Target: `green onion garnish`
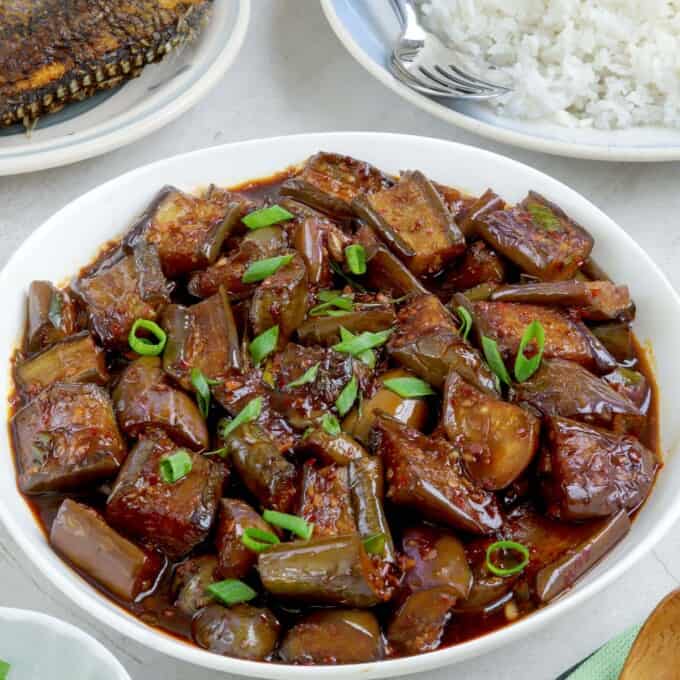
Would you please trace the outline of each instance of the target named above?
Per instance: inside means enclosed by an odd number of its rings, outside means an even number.
[[[502,540],[495,542],[488,546],[486,553],[486,566],[489,571],[498,576],[509,576],[523,571],[529,562],[530,556],[529,549],[522,544],[511,540]],[[517,564],[511,567],[506,568],[497,566],[492,559],[493,554],[498,551],[506,551],[508,550],[513,551],[522,555],[522,560]]]
[[[353,310],[353,302],[351,298],[343,295],[336,295],[311,308],[309,312],[310,316],[328,315],[333,316],[337,311],[341,311],[345,312]]]
[[[322,302],[328,302],[333,299],[337,297],[342,297],[342,291],[334,290],[322,290],[317,293],[317,298]]]
[[[309,540],[313,532],[314,524],[308,522],[302,518],[297,516],[272,510],[265,510],[262,516],[265,521],[272,525],[289,531],[305,540]]]
[[[327,413],[323,415],[321,420],[321,424],[324,431],[331,436],[338,436],[341,432],[341,427],[339,422],[337,418],[332,414]]]
[[[274,274],[282,267],[290,263],[295,255],[289,254],[260,260],[251,263],[242,277],[242,283],[247,284],[261,281]]]
[[[250,342],[249,347],[250,354],[255,364],[259,365],[263,359],[275,350],[278,343],[279,331],[278,325],[270,328],[259,335]]]
[[[137,319],[134,323],[128,337],[129,344],[132,350],[143,356],[159,356],[163,351],[167,341],[167,336],[164,330],[157,324],[151,320],[143,319]],[[156,342],[153,342],[147,338],[137,336],[137,331],[140,329],[146,330],[155,338]]]
[[[190,377],[191,383],[196,392],[197,402],[200,411],[204,418],[207,418],[209,411],[211,395],[210,386],[220,384],[220,380],[210,380],[199,368],[195,367],[191,369]]]
[[[10,671],[11,667],[9,663],[5,661],[0,659],[0,680],[7,680],[9,671]]]
[[[228,579],[210,584],[205,590],[216,599],[228,606],[249,601],[256,597],[257,593],[251,587],[239,580],[235,579]]]
[[[522,336],[515,361],[514,370],[515,376],[518,382],[523,382],[533,375],[539,367],[542,359],[545,343],[545,334],[543,326],[538,320],[533,320],[525,329]],[[531,340],[535,340],[538,351],[535,355],[530,358],[526,357],[524,351]]]
[[[330,259],[330,264],[331,268],[334,272],[354,289],[360,292],[367,292],[367,289],[362,285],[347,275],[337,263]]]
[[[356,356],[358,359],[371,368],[375,368],[376,362],[376,354],[374,350],[370,349],[363,352]]]
[[[414,398],[434,395],[435,391],[424,381],[418,378],[412,377],[399,377],[385,380],[382,385],[394,392],[399,396],[403,398]]]
[[[58,292],[54,291],[51,297],[47,315],[50,322],[55,328],[60,328],[63,320],[63,306],[61,297]]]
[[[247,527],[244,531],[241,537],[242,543],[249,549],[255,552],[262,552],[281,542],[278,537],[271,532],[255,527]]]
[[[228,451],[226,447],[222,447],[214,450],[202,452],[201,455],[208,457],[217,456],[223,458],[227,458]]]
[[[461,325],[459,328],[459,333],[463,340],[467,340],[470,331],[472,326],[472,318],[470,312],[463,306],[459,306],[456,308],[456,312],[461,321]]]
[[[386,539],[384,533],[376,533],[362,540],[365,551],[370,554],[376,555],[380,555],[384,554]]]
[[[528,203],[527,210],[530,214],[534,223],[538,226],[548,231],[554,231],[559,230],[562,225],[551,209],[538,203]]]
[[[344,416],[350,410],[356,399],[358,394],[358,382],[356,376],[353,376],[350,380],[344,387],[336,400],[335,405],[340,416]]]
[[[218,425],[218,432],[220,437],[224,440],[236,429],[243,424],[256,420],[261,414],[263,403],[263,397],[260,396],[253,399],[238,413],[236,417],[231,420],[221,419]]]
[[[366,253],[364,247],[358,243],[345,247],[345,258],[349,269],[352,274],[359,275],[365,274],[367,270],[366,261]]]
[[[482,336],[482,346],[487,362],[491,369],[499,379],[509,385],[511,384],[511,379],[502,358],[496,341],[486,336]]]
[[[248,228],[253,230],[277,224],[294,218],[295,216],[277,204],[269,207],[257,210],[245,216],[242,221]]]
[[[318,362],[312,366],[308,369],[298,378],[287,385],[288,388],[293,388],[302,386],[306,384],[313,383],[316,379],[320,366],[320,362]]]
[[[161,479],[166,483],[174,483],[187,476],[192,471],[192,459],[189,453],[183,449],[178,449],[176,452],[161,459],[159,466]]]
[[[341,342],[332,347],[337,351],[347,353],[353,356],[357,357],[365,351],[381,346],[387,341],[393,331],[391,328],[383,331],[375,332],[366,331],[357,336],[341,340]]]

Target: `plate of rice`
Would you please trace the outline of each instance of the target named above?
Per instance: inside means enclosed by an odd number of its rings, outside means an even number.
[[[512,83],[512,93],[489,104],[430,98],[408,88],[393,77],[386,66],[400,28],[387,0],[321,0],[327,19],[346,48],[371,74],[411,103],[448,122],[491,139],[533,150],[565,156],[611,161],[680,161],[680,20],[680,0],[462,0],[418,0],[418,8],[423,26],[457,51],[462,62],[493,80]]]

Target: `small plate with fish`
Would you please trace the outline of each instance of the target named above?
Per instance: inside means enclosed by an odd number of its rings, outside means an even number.
[[[53,168],[96,156],[133,142],[169,123],[202,99],[226,72],[242,46],[250,17],[250,0],[137,0],[133,3],[85,1],[76,10],[72,4],[46,0],[18,0],[0,12],[0,176]]]
[[[401,29],[389,2],[352,0],[320,0],[327,19],[346,49],[366,70],[408,102],[456,126],[494,140],[532,150],[564,156],[609,161],[667,161],[680,160],[680,78],[674,49],[680,34],[680,4],[675,0],[664,0],[651,7],[631,1],[600,0],[595,3],[558,3],[553,1],[500,3],[487,1],[470,3],[459,0],[416,0],[422,26],[449,45],[455,45],[463,64],[484,69],[479,74],[495,82],[511,78],[513,93],[493,103],[437,99],[416,92],[397,80],[388,68],[390,55]]]

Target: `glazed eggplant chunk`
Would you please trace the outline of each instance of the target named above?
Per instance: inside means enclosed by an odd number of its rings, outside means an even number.
[[[626,537],[662,466],[659,397],[650,355],[633,334],[636,306],[625,281],[614,281],[592,260],[592,237],[560,208],[532,191],[520,205],[510,205],[490,188],[479,197],[432,181],[418,169],[391,176],[367,163],[338,153],[319,152],[303,163],[233,188],[210,187],[194,194],[165,185],[144,211],[61,289],[48,281],[33,281],[28,291],[26,328],[11,363],[10,428],[18,485],[58,555],[95,587],[141,622],[215,654],[268,663],[305,666],[372,663],[442,649],[508,625],[557,600]]]
[[[115,475],[127,454],[116,420],[108,393],[102,387],[92,384],[67,384],[55,383],[18,411],[12,420],[11,426],[17,461],[19,486],[23,492],[29,494],[86,489]]]

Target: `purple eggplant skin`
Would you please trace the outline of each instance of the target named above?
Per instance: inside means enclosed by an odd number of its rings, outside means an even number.
[[[176,441],[195,450],[208,449],[210,442],[206,423],[195,402],[184,392],[169,385],[161,365],[161,357],[145,356],[134,361],[123,371],[112,394],[114,406],[121,429],[130,436],[136,436],[149,426],[163,429]]]
[[[629,365],[636,360],[636,353],[633,338],[632,329],[628,323],[620,322],[612,322],[610,323],[595,324],[590,327],[592,333],[606,349],[609,352],[613,355],[618,362]]]
[[[191,374],[192,369],[200,369],[208,379],[218,380],[232,370],[241,370],[243,366],[236,324],[229,300],[222,287],[217,294],[190,307],[178,305],[169,305],[163,312],[161,323],[167,334],[167,342],[163,355],[163,367],[166,373],[178,382],[185,390],[192,391]]]
[[[449,442],[439,438],[428,437],[392,418],[379,413],[372,431],[373,449],[379,453],[385,465],[387,488],[386,497],[391,503],[413,509],[426,519],[474,534],[483,535],[494,534],[502,525],[502,517],[495,495],[474,484],[463,472],[458,453]]]
[[[629,531],[632,523],[624,509],[602,522],[602,526],[590,537],[554,562],[542,568],[536,575],[536,592],[541,602],[549,602],[569,588],[582,576],[588,571],[603,557],[610,552],[617,543],[622,540]]]
[[[546,444],[538,466],[540,490],[546,505],[546,512],[551,517],[567,521],[578,521],[608,516],[622,509],[633,511],[645,500],[651,488],[657,467],[657,461],[653,453],[632,436],[613,433],[565,418],[551,417],[546,419]]]
[[[67,337],[76,332],[76,313],[74,303],[68,292],[56,289],[49,281],[34,281],[29,285],[27,309],[26,351],[30,354],[44,350],[54,343]]]
[[[338,317],[324,316],[317,316],[309,317],[298,326],[297,335],[299,342],[305,345],[320,345],[327,347],[340,342],[340,328],[343,327],[356,335],[366,331],[375,332],[386,330],[394,326],[396,319],[392,306],[388,305],[377,307],[364,308],[358,303],[355,310]]]
[[[26,494],[74,491],[88,488],[115,475],[127,454],[124,441],[119,431],[109,395],[102,387],[92,384],[79,383],[67,384],[56,383],[43,391],[14,415],[10,424],[17,462],[19,487]]]
[[[632,402],[643,416],[647,415],[651,406],[652,394],[651,387],[646,377],[641,373],[637,371],[623,367],[619,367],[610,374],[603,376],[602,380],[609,385],[621,395]]]
[[[142,549],[119,534],[107,524],[99,513],[89,507],[67,498],[61,503],[50,532],[50,543],[55,550],[79,570],[94,580],[115,596],[129,602],[133,601],[142,593],[150,590],[156,581],[162,566],[162,561],[157,553]]]
[[[91,335],[86,331],[64,339],[17,365],[15,373],[17,386],[24,397],[30,399],[47,387],[57,382],[64,383],[85,383],[90,382],[105,386],[109,379],[104,352],[96,345]]]
[[[369,455],[365,448],[355,439],[342,431],[339,435],[331,435],[321,428],[317,427],[304,436],[296,448],[296,453],[307,455],[327,464],[349,465],[352,461],[360,459]]]
[[[226,656],[259,661],[270,660],[276,646],[280,631],[280,623],[269,609],[255,607],[248,604],[239,604],[229,607],[225,607],[218,604],[211,604],[198,612],[192,621],[192,634],[195,641],[199,646],[212,652]]]
[[[528,408],[544,416],[560,416],[585,422],[616,431],[639,435],[645,424],[645,413],[622,392],[618,391],[606,379],[600,379],[579,365],[563,359],[544,359],[536,373],[523,383],[517,383],[512,386],[509,396],[511,401]]]
[[[380,626],[376,617],[372,612],[358,609],[327,609],[313,612],[300,620],[287,632],[280,645],[279,654],[283,662],[302,665],[320,664],[329,665],[373,662],[381,659],[384,653]]]
[[[323,288],[329,286],[332,280],[332,274],[329,262],[329,256],[326,242],[328,227],[328,221],[319,214],[299,218],[293,232],[292,245],[303,258],[307,269],[310,285]]]
[[[463,209],[461,213],[456,215],[456,223],[466,239],[471,239],[477,236],[478,223],[487,215],[503,209],[506,203],[496,194],[491,189],[487,189],[482,195]]]
[[[200,609],[209,605],[213,600],[212,596],[206,591],[207,587],[217,580],[215,576],[217,564],[217,558],[213,555],[203,555],[196,557],[192,557],[176,566],[173,576],[171,588],[175,598],[174,606],[188,616],[192,616]]]
[[[454,292],[466,291],[482,284],[499,285],[505,280],[507,267],[502,259],[482,241],[476,241],[469,245],[459,263],[445,273],[433,283],[433,290],[441,300],[447,301]]]

